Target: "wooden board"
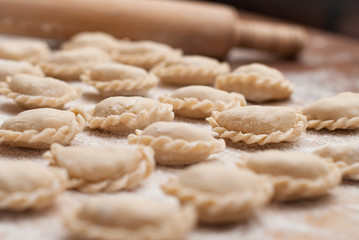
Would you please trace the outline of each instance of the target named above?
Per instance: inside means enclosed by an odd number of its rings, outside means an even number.
[[[227,239],[254,240],[258,239],[343,240],[359,239],[359,183],[346,181],[340,186],[331,191],[328,195],[317,200],[296,202],[287,204],[272,204],[268,207],[258,212],[257,216],[243,223],[219,227],[200,226],[186,237],[190,240],[201,239],[216,240]],[[239,65],[252,62],[261,62],[277,68],[284,72],[287,78],[295,82],[295,91],[290,100],[282,102],[273,102],[266,105],[281,105],[297,107],[302,107],[322,97],[332,96],[343,91],[359,92],[359,42],[317,32],[312,32],[307,47],[299,58],[294,61],[278,59],[266,54],[258,52],[238,49],[231,52],[228,58],[233,68]],[[94,196],[79,193],[75,191],[68,191],[59,197],[54,207],[39,213],[34,212],[14,213],[0,210],[0,240],[17,240],[21,239],[32,240],[46,239],[57,240],[68,239],[67,232],[61,222],[61,212],[77,204],[85,198]],[[270,149],[295,150],[310,152],[328,143],[344,143],[359,140],[359,130],[319,131],[308,130],[298,141],[293,143],[273,144],[262,146],[247,146],[242,143],[235,144],[227,141],[227,148],[224,152],[211,156],[210,161],[232,164],[240,160],[241,153],[261,151]],[[168,177],[181,171],[181,168],[173,168],[159,167],[136,191],[116,193],[117,195],[128,194],[137,194],[147,198],[154,198],[160,201],[177,201],[172,197],[166,196],[159,187]],[[86,130],[76,136],[71,145],[93,146],[107,144],[127,144],[126,137],[118,134]],[[0,161],[7,160],[11,161],[27,159],[45,165],[49,164],[41,157],[44,151],[11,148],[0,146]],[[79,82],[72,82],[71,85],[83,88],[84,94],[80,99],[65,106],[70,107],[78,104],[82,104],[89,108],[93,106],[102,99],[97,94],[96,90]],[[24,110],[14,104],[12,100],[0,95],[0,124],[6,119]],[[166,86],[160,86],[148,94],[154,99],[163,94],[172,92],[175,88]],[[175,121],[189,122],[210,130],[210,126],[206,121],[194,120],[176,117]]]

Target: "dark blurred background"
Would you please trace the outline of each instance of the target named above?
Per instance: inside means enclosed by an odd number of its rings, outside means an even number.
[[[330,31],[336,32],[353,37],[359,38],[359,0],[229,0],[225,1],[213,1],[232,5],[240,9],[253,12],[275,17],[295,22],[309,26],[312,26]]]

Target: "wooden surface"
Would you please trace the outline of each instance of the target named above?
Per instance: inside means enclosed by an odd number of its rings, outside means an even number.
[[[200,226],[188,235],[186,239],[232,240],[236,239],[251,240],[263,239],[326,240],[359,240],[359,183],[346,181],[340,186],[334,189],[326,196],[316,200],[283,204],[275,203],[258,212],[256,216],[246,222],[227,226],[218,227]],[[283,105],[297,107],[302,107],[322,97],[332,96],[343,91],[359,92],[359,42],[319,32],[311,32],[307,47],[298,59],[294,61],[279,59],[264,53],[238,49],[231,52],[228,58],[233,68],[245,63],[261,62],[277,68],[284,72],[287,78],[295,82],[295,91],[290,100],[282,102],[273,102],[266,105]],[[61,212],[80,202],[84,198],[93,197],[74,191],[68,191],[59,197],[54,207],[39,213],[34,212],[14,213],[4,211],[0,212],[0,240],[28,240],[51,239],[56,240],[69,239],[68,234],[61,222]],[[227,149],[223,152],[212,156],[209,160],[230,164],[240,161],[241,153],[259,151],[270,149],[295,150],[310,152],[328,143],[342,143],[354,141],[359,139],[359,130],[319,131],[307,130],[296,143],[273,144],[262,146],[247,146],[242,143],[235,144],[227,141]],[[159,184],[166,181],[167,177],[179,172],[182,168],[174,168],[158,167],[155,172],[138,188],[132,192],[122,192],[116,194],[138,194],[147,198],[154,198],[160,201],[176,201],[175,199],[164,195],[159,188]],[[85,130],[76,136],[71,145],[92,146],[106,144],[127,144],[125,136],[98,131]],[[49,164],[40,157],[44,151],[17,149],[0,146],[0,160],[9,160],[28,159],[44,165]],[[84,104],[88,107],[92,107],[101,99],[97,94],[96,90],[79,82],[71,82],[72,85],[83,88],[84,94],[79,100],[65,106],[69,107],[79,104]],[[24,110],[15,105],[12,100],[0,95],[0,125],[3,120]],[[160,86],[149,93],[149,97],[156,98],[162,94],[171,92],[176,88],[167,86]],[[210,130],[208,122],[176,117],[175,121],[182,121],[189,122]]]

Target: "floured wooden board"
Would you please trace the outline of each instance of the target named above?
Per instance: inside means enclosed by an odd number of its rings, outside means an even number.
[[[257,216],[243,223],[219,227],[200,226],[186,237],[190,240],[201,239],[225,240],[239,239],[246,240],[269,239],[314,240],[342,240],[359,239],[359,186],[359,182],[353,182],[345,181],[326,196],[316,200],[282,204],[273,204],[258,212]],[[282,70],[288,79],[292,80],[295,84],[295,90],[291,99],[284,102],[274,102],[266,105],[282,105],[296,107],[302,107],[320,98],[333,96],[342,91],[348,91],[359,92],[359,42],[352,41],[320,34],[313,34],[302,56],[296,61],[288,61],[273,59],[267,55],[256,52],[250,52],[239,50],[231,52],[229,59],[233,68],[244,63],[259,61]],[[61,212],[77,204],[83,199],[94,196],[72,191],[68,191],[59,197],[54,207],[42,212],[33,212],[15,213],[0,211],[0,240],[41,240],[45,239],[58,240],[69,239],[68,234],[61,221]],[[359,130],[319,131],[308,130],[295,143],[289,143],[247,146],[243,143],[232,143],[227,141],[227,149],[222,153],[213,155],[209,160],[230,164],[240,161],[241,153],[261,151],[270,149],[295,150],[310,152],[328,143],[344,143],[359,140]],[[159,185],[166,181],[167,177],[180,172],[181,168],[158,167],[155,172],[138,188],[132,192],[121,192],[116,194],[137,194],[147,198],[153,198],[163,201],[178,201],[172,197],[167,196],[161,191]],[[75,137],[70,145],[93,146],[108,144],[127,144],[126,136],[100,131],[86,129]],[[42,159],[43,151],[13,148],[0,146],[0,161],[8,160],[12,161],[28,159],[47,166],[47,161]],[[102,100],[95,89],[79,82],[72,82],[71,85],[83,88],[83,96],[78,100],[67,105],[69,107],[81,104],[89,108]],[[0,124],[6,119],[17,114],[23,110],[10,99],[0,96]],[[157,99],[160,95],[174,91],[176,88],[168,86],[160,86],[150,91],[149,97]],[[189,122],[209,130],[211,126],[205,121],[176,117],[175,121]]]

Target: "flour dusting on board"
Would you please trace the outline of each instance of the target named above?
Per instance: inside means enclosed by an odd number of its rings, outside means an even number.
[[[352,212],[357,212],[358,207],[355,203],[359,197],[359,184],[353,183],[339,186],[327,197],[313,201],[304,201],[299,203],[285,204],[274,204],[257,213],[256,217],[244,223],[218,227],[201,226],[192,232],[187,239],[225,240],[286,239],[291,239],[292,234],[305,240],[307,236],[317,239],[338,240],[336,239],[346,240],[355,235],[350,224],[339,226],[343,229],[336,227],[334,216],[339,214],[343,218],[348,218],[358,225],[359,219],[354,220]],[[60,210],[92,195],[85,195],[72,191],[68,191],[59,198],[56,206],[44,212],[38,213],[27,212],[18,214],[6,212],[0,214],[0,238],[6,240],[25,239],[29,240],[48,239],[60,240],[66,238],[66,231],[60,220]],[[296,142],[290,143],[269,144],[262,146],[226,141],[227,147],[225,151],[211,156],[208,162],[215,162],[232,165],[241,161],[241,154],[274,149],[289,151],[298,151],[311,152],[329,143],[338,144],[348,143],[359,139],[359,130],[341,130],[333,131],[323,130],[319,131],[307,130]],[[285,72],[286,77],[296,84],[294,94],[290,100],[282,102],[274,102],[265,105],[283,105],[301,108],[322,97],[333,96],[342,91],[350,90],[345,82],[339,86],[327,85],[331,78],[346,78],[343,74],[335,70],[320,70],[316,69],[299,72]],[[163,193],[160,188],[160,184],[166,182],[168,177],[178,174],[184,167],[178,167],[172,168],[159,166],[156,170],[141,186],[130,193],[136,194],[148,198],[153,198],[178,204],[176,199]],[[70,145],[77,146],[100,146],[108,144],[118,144],[127,145],[127,137],[117,133],[110,133],[98,130],[92,131],[86,129],[74,138]],[[11,161],[28,159],[45,166],[49,163],[41,157],[44,151],[9,147],[0,145],[0,160]],[[69,108],[79,104],[88,109],[94,107],[96,103],[103,99],[97,95],[96,90],[79,82],[73,82],[69,84],[83,89],[83,96],[79,99],[66,105]],[[6,119],[17,114],[23,110],[11,100],[0,95],[0,124]],[[172,92],[177,88],[161,84],[159,87],[149,92],[148,96],[155,99],[162,95]],[[178,117],[174,121],[188,122],[210,131],[212,127],[204,120],[195,120]],[[116,195],[130,194],[128,192],[121,192]],[[320,225],[319,221],[323,222],[327,225]]]

